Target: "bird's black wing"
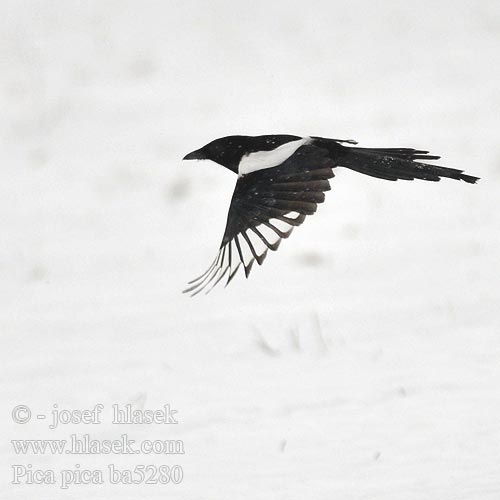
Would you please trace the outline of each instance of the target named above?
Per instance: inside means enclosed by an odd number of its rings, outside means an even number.
[[[208,293],[215,285],[225,278],[227,285],[242,265],[247,278],[254,263],[262,264],[269,250],[276,251],[282,239],[288,237],[295,226],[299,226],[305,219],[306,215],[311,215],[316,211],[318,203],[322,203],[325,198],[324,192],[330,189],[329,179],[334,177],[332,170],[335,165],[327,150],[314,146],[302,146],[289,158],[279,166],[256,171],[238,178],[229,209],[225,231],[217,256],[205,273],[190,282],[188,288],[183,292],[195,295],[204,290]]]

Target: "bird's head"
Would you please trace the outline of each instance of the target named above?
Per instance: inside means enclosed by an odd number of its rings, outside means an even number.
[[[207,144],[201,148],[191,152],[182,159],[187,160],[211,160],[231,170],[236,173],[238,172],[238,165],[242,157],[248,152],[245,146],[248,140],[247,136],[229,136],[217,139]]]

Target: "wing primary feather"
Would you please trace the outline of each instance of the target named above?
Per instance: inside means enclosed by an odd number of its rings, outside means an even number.
[[[219,282],[220,282],[227,272],[229,268],[228,264],[224,267],[224,262],[227,245],[224,246],[222,261],[221,259],[221,261],[219,269],[220,275],[208,289],[205,293],[206,296]],[[222,272],[223,266],[224,270]]]
[[[210,274],[210,276],[208,280],[202,284],[200,284],[200,287],[190,296],[193,297],[195,296],[204,290],[213,280],[217,274],[220,268],[216,267]]]
[[[239,241],[237,234],[234,238],[234,240],[240,260],[243,264],[244,265],[245,265]]]
[[[231,273],[232,265],[232,241],[230,241],[229,244],[229,267],[230,273],[224,287],[227,287],[228,285],[236,274],[239,268],[241,263],[239,261],[235,268]]]
[[[288,229],[287,231],[283,231],[278,228],[272,224],[268,221],[262,221],[262,223],[275,232],[280,238],[284,238],[285,239],[289,237],[293,230],[293,226]]]
[[[184,289],[182,293],[189,293],[191,292],[200,286],[204,283],[208,276],[209,275],[205,273],[204,275],[205,277],[200,281],[191,285],[188,288]],[[210,273],[213,269],[215,264],[212,264],[209,269]]]
[[[212,281],[213,277],[217,274],[219,262],[223,253],[223,249],[220,249],[217,256],[212,266],[210,266],[210,271],[202,280],[190,287],[183,291],[186,293],[188,293],[194,290],[195,292],[190,296],[195,296],[200,292]]]
[[[257,253],[250,239],[244,230],[241,234],[247,243],[253,256],[259,265],[261,265],[265,259],[265,258],[267,254],[267,247],[263,254],[259,255]]]
[[[281,220],[281,221],[294,226],[298,226],[302,224],[304,221],[306,217],[304,214],[299,214],[299,216],[295,218],[291,218],[284,215],[275,216],[276,219]]]
[[[279,240],[274,243],[270,243],[262,234],[256,227],[252,226],[250,228],[262,241],[267,247],[269,249],[273,251],[276,251],[279,247],[281,240]]]
[[[247,266],[245,263],[243,255],[238,237],[238,235],[237,234],[234,238],[234,240],[236,245],[240,260],[243,265],[245,274],[245,276],[247,279],[250,273],[250,272],[253,265],[254,259],[250,260],[249,264]]]
[[[226,274],[229,269],[229,268],[227,265],[224,269],[224,270],[217,279],[212,285],[205,293],[206,294],[208,294],[222,279]]]
[[[229,283],[230,283],[236,274],[241,264],[240,262],[239,262],[236,267],[234,271],[230,274],[227,281],[225,285],[226,288]]]
[[[218,279],[217,276],[222,271],[224,264],[225,257],[226,251],[226,246],[225,244],[222,248],[222,256],[219,263],[218,262],[217,270],[215,273],[206,285],[207,285],[214,280],[216,280],[214,284],[204,293],[208,294],[212,289],[220,280],[220,275]]]
[[[267,220],[263,218],[256,214],[255,218],[264,225],[274,232],[279,238],[283,238],[285,239],[289,237],[293,229],[293,227],[286,231],[285,232],[276,227]]]
[[[216,265],[216,262],[219,256],[219,254],[217,254],[217,255],[210,266],[209,267],[203,274],[195,278],[188,282],[188,285],[190,285],[198,281],[211,271],[212,267]]]

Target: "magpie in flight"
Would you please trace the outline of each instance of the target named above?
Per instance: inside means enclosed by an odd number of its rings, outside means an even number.
[[[211,160],[233,171],[238,177],[229,209],[225,231],[216,258],[202,275],[189,282],[189,286],[184,292],[193,296],[204,290],[208,292],[227,275],[226,287],[241,266],[247,278],[254,263],[261,265],[269,250],[276,251],[282,239],[290,235],[294,227],[303,223],[307,215],[312,215],[325,198],[324,192],[330,190],[329,178],[334,177],[333,169],[339,165],[367,175],[393,181],[400,179],[407,180],[419,179],[438,182],[442,177],[460,180],[474,184],[479,178],[464,174],[461,170],[429,164],[425,161],[440,159],[426,151],[407,148],[356,148],[357,141],[312,137],[302,137],[291,135],[272,135],[250,136],[235,135],[217,139],[186,155],[183,160]]]

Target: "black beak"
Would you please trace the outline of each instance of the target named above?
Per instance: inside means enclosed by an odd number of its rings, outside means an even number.
[[[197,160],[206,159],[206,157],[202,150],[198,150],[191,152],[184,157],[183,160]]]

